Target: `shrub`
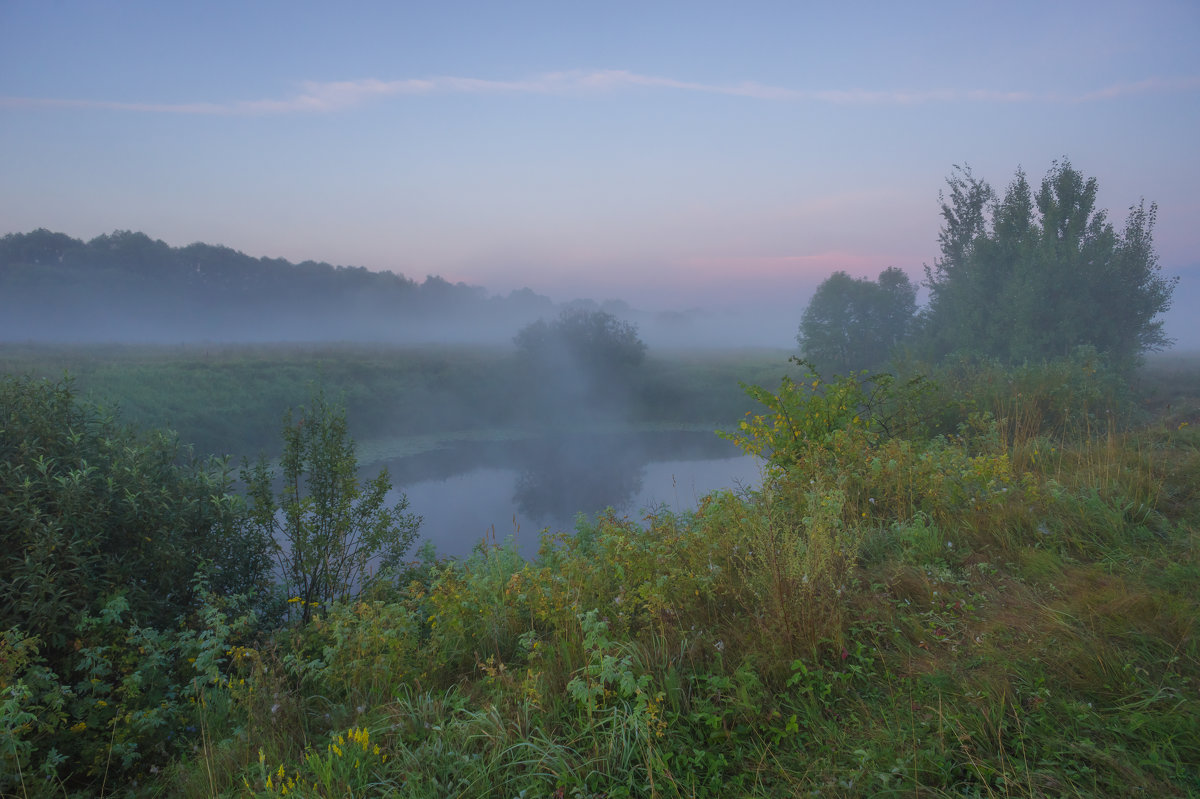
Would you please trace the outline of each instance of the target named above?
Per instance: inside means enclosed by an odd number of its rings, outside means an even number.
[[[265,583],[268,564],[263,539],[241,523],[241,502],[228,493],[232,481],[222,461],[193,462],[170,433],[136,434],[94,406],[78,400],[69,381],[53,382],[0,377],[0,529],[5,537],[0,559],[0,630],[5,630],[0,675],[8,736],[0,778],[0,792],[16,789],[31,772],[78,790],[126,781],[170,756],[190,725],[185,691],[197,670],[185,643],[207,624],[202,615],[215,593],[227,596],[256,592]]]
[[[386,468],[363,486],[359,480],[354,441],[348,436],[345,408],[328,402],[322,393],[316,393],[297,419],[292,409],[286,413],[283,426],[284,452],[281,458],[282,492],[277,500],[274,491],[275,475],[264,459],[241,473],[250,499],[249,520],[258,534],[271,542],[293,614],[306,623],[319,605],[351,598],[369,587],[379,576],[398,573],[403,557],[415,539],[421,518],[405,512],[409,503],[404,495],[390,508],[386,503],[391,486]]]

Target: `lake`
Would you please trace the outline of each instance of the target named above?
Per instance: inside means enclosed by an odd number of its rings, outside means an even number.
[[[410,511],[422,515],[421,541],[431,541],[442,556],[464,557],[483,539],[501,541],[513,535],[523,556],[536,554],[542,530],[573,532],[579,512],[591,517],[609,507],[640,522],[645,511],[665,507],[676,512],[694,509],[702,496],[714,490],[759,486],[762,461],[744,454],[734,445],[710,432],[660,432],[592,433],[506,441],[461,441],[435,450],[385,461],[396,491],[408,495]]]

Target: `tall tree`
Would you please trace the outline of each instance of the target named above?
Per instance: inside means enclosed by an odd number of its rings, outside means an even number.
[[[1105,211],[1096,209],[1097,179],[1085,177],[1065,161],[1053,163],[1035,195],[1024,173],[1019,169],[1001,199],[967,168],[957,168],[948,180],[949,196],[942,195],[941,257],[925,270],[931,299],[923,317],[927,345],[935,356],[957,349],[1010,361],[1055,357],[1083,345],[1092,346],[1122,363],[1132,364],[1141,353],[1170,345],[1155,317],[1169,308],[1175,280],[1162,277],[1151,239],[1157,208],[1142,201],[1131,207],[1123,232],[1116,232]]]
[[[562,312],[557,319],[549,323],[539,320],[520,330],[513,340],[522,359],[558,368],[571,364],[584,368],[593,378],[603,379],[639,366],[645,358],[646,346],[639,337],[636,326],[631,323],[620,320],[606,312],[569,309]]]

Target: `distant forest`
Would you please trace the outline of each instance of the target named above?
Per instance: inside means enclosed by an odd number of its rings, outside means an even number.
[[[87,242],[40,228],[30,233],[9,234],[0,239],[0,339],[10,341],[301,341],[324,340],[407,341],[508,341],[523,324],[557,312],[551,300],[526,288],[501,296],[489,295],[485,289],[430,276],[420,283],[395,273],[309,261],[295,264],[283,259],[255,258],[227,247],[198,243],[176,248],[139,232],[118,231]]]

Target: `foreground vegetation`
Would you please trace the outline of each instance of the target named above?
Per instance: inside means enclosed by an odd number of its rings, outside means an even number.
[[[691,515],[654,514],[639,522],[610,515],[581,525],[574,536],[547,535],[538,559],[524,562],[509,545],[480,548],[467,560],[445,562],[426,556],[352,600],[322,604],[306,622],[279,623],[265,592],[213,591],[203,574],[170,631],[140,621],[120,590],[97,598],[59,654],[74,672],[54,673],[36,627],[10,630],[0,648],[1,790],[17,795],[326,796],[878,796],[1184,796],[1200,792],[1200,644],[1196,635],[1200,461],[1195,367],[1154,373],[1152,405],[1141,408],[1096,355],[1083,351],[1045,366],[1004,369],[984,363],[950,363],[921,379],[857,376],[828,382],[797,372],[776,391],[750,389],[763,408],[745,419],[734,439],[766,459],[761,491],[711,494]]]

